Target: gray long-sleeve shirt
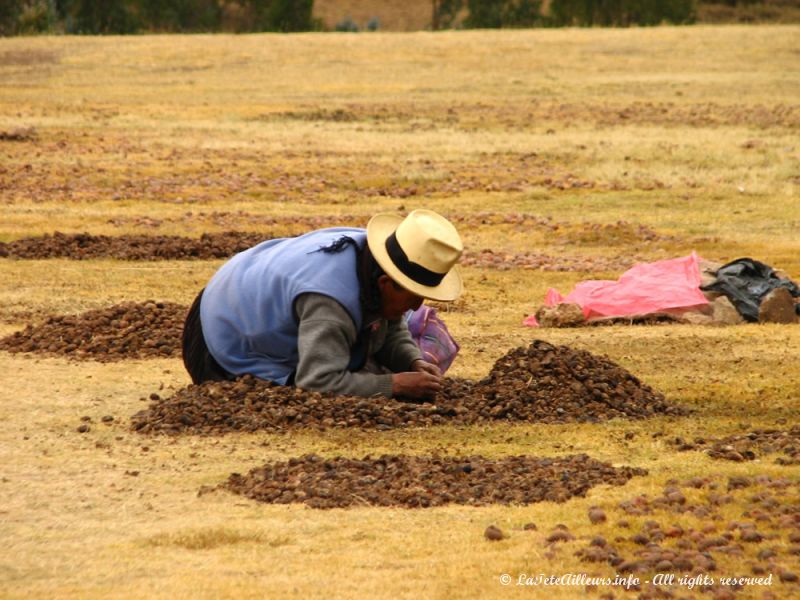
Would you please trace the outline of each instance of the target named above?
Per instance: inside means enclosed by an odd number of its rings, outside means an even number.
[[[354,322],[342,305],[330,297],[321,294],[310,293],[299,296],[293,306],[299,322],[298,344],[299,362],[295,375],[295,385],[304,389],[318,391],[329,391],[343,395],[371,396],[376,395],[392,396],[392,373],[408,371],[414,361],[422,357],[419,349],[411,337],[404,320],[389,321],[379,316],[365,315],[364,326],[368,331],[367,357],[390,371],[386,373],[376,373],[367,368],[353,373],[347,369],[358,333]]]

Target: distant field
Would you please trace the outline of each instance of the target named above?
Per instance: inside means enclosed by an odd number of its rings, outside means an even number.
[[[800,501],[797,466],[775,464],[773,455],[741,463],[716,460],[699,451],[678,452],[674,439],[713,438],[796,424],[800,398],[800,325],[746,325],[716,329],[684,325],[533,330],[520,325],[553,286],[564,292],[583,279],[617,277],[622,270],[607,266],[697,253],[717,262],[750,255],[800,279],[800,26],[715,27],[417,33],[0,38],[0,242],[56,232],[188,236],[235,230],[287,236],[307,230],[310,218],[360,223],[376,212],[432,208],[456,220],[468,252],[501,254],[508,265],[463,267],[466,294],[440,312],[463,349],[450,374],[479,380],[509,350],[538,338],[607,355],[695,415],[597,424],[448,426],[379,432],[337,430],[153,438],[129,431],[129,420],[154,392],[166,396],[190,383],[179,358],[96,363],[0,352],[0,454],[4,468],[0,482],[0,596],[9,598],[244,597],[421,598],[598,597],[609,588],[503,586],[500,575],[585,573],[614,577],[616,565],[582,561],[575,553],[600,534],[630,558],[647,547],[630,539],[653,520],[706,538],[731,533],[739,549],[715,554],[718,575],[750,574],[756,564],[775,574],[771,587],[745,586],[736,597],[798,597],[800,587],[778,573],[800,572],[799,543],[787,541]],[[355,458],[382,453],[487,457],[588,455],[601,461],[649,469],[622,487],[601,486],[563,504],[415,509],[356,508],[321,511],[298,505],[262,504],[225,492],[197,493],[234,473],[308,453]],[[0,257],[0,337],[55,314],[75,314],[129,300],[189,303],[223,261],[21,260]],[[637,513],[622,503],[644,494],[653,500],[675,481],[705,477],[721,487],[685,490],[689,504],[716,501],[717,520],[661,507]],[[759,509],[767,514],[757,527],[785,536],[742,543],[738,520],[756,521]],[[509,266],[512,257],[539,254],[563,270]],[[761,482],[740,490],[736,478],[762,475],[794,482],[783,488]],[[550,545],[545,540],[559,523],[578,539]],[[491,543],[482,536],[490,523],[503,529],[508,539]],[[586,515],[592,505],[607,513],[608,522],[592,525]],[[730,501],[718,499],[734,477]],[[788,509],[778,516],[769,499]],[[76,430],[90,416],[90,432]],[[776,556],[757,558],[768,547]]]
[[[377,19],[377,23],[380,30],[389,31],[418,31],[430,29],[432,20],[432,2],[428,0],[407,0],[403,2],[398,2],[367,0],[316,0],[314,3],[313,16],[320,19],[328,29],[333,29],[348,18],[362,30],[366,30],[370,20]]]
[[[348,22],[356,25],[360,31],[367,31],[367,26],[371,22],[383,31],[419,31],[431,29],[433,1],[429,0],[407,0],[400,2],[389,0],[315,0],[313,10],[314,17],[320,19],[325,28],[332,30],[338,25]],[[716,2],[696,2],[696,18],[698,24],[739,24],[790,23],[797,24],[800,20],[800,6],[793,0],[767,0],[762,2],[732,3],[722,1]],[[546,0],[542,4],[545,8],[551,3]]]

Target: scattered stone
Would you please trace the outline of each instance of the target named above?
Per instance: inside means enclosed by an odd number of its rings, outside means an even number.
[[[484,533],[485,538],[490,541],[500,541],[505,537],[501,529],[493,525],[489,525],[486,529]]]
[[[729,478],[727,488],[729,491],[739,489],[750,487],[753,483],[752,479],[748,477],[744,476],[735,476]]]
[[[774,548],[764,548],[758,552],[757,557],[759,560],[763,561],[767,560],[776,556],[778,554]]]
[[[713,491],[693,495],[683,503],[670,503],[642,495],[619,503],[619,507],[635,509],[637,514],[654,515],[642,523],[642,532],[630,537],[617,537],[612,545],[592,542],[575,553],[582,561],[597,563],[607,562],[617,573],[671,573],[697,578],[716,572],[718,558],[722,556],[728,569],[730,557],[739,557],[755,577],[773,573],[785,584],[798,581],[793,569],[797,564],[792,548],[800,552],[800,546],[788,545],[785,555],[786,563],[778,568],[772,560],[777,554],[776,547],[763,548],[753,545],[767,539],[774,540],[781,546],[800,530],[800,480],[757,475],[752,477],[732,477],[727,480],[730,489],[726,495]],[[712,490],[720,489],[719,480],[708,477],[691,479],[681,484],[670,480],[664,490],[665,496],[680,491],[681,487]],[[676,525],[664,530],[658,515],[663,512],[702,514],[685,531]],[[684,596],[686,591],[684,584],[666,584],[650,587],[644,597],[652,598]],[[696,590],[710,593],[716,598],[724,591],[744,591],[746,584],[721,587],[717,584],[696,583]],[[736,516],[722,527],[723,517],[738,512],[746,521]],[[721,576],[733,576],[720,568]],[[723,535],[713,535],[722,528]],[[757,564],[752,560],[756,558],[763,564]]]
[[[740,536],[740,540],[744,542],[751,543],[760,543],[764,538],[762,534],[752,529],[747,529],[749,530],[742,531]]]
[[[211,493],[216,492],[219,488],[216,486],[205,484],[199,488],[197,493],[197,497],[201,497]]]
[[[603,547],[607,546],[607,541],[601,536],[596,536],[590,541],[590,545],[594,546]]]
[[[605,512],[601,509],[597,507],[591,507],[588,512],[588,516],[591,523],[595,524],[599,523],[606,522],[607,518]]]
[[[714,548],[726,547],[728,544],[728,539],[721,537],[712,538],[700,539],[697,543],[698,550],[705,551],[709,549]]]
[[[766,429],[756,429],[745,433],[733,435],[718,439],[700,439],[691,444],[687,444],[682,439],[678,438],[671,443],[680,451],[705,449],[707,454],[712,458],[739,462],[755,459],[765,455],[782,452],[785,456],[777,458],[775,463],[787,465],[797,464],[800,459],[800,425],[795,425],[790,430]]]
[[[570,541],[575,539],[573,535],[569,532],[562,529],[558,529],[550,534],[546,539],[546,543],[553,543]]]
[[[709,480],[700,477],[696,477],[686,482],[687,486],[692,488],[699,489],[703,488]]]
[[[83,424],[77,427],[77,431],[80,433],[86,433],[90,431],[90,426],[87,424]]]
[[[623,561],[616,567],[620,573],[633,573],[639,571],[641,567],[642,571],[646,568],[638,561],[634,560],[627,561]]]

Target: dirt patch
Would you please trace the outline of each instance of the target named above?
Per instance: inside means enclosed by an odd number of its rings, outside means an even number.
[[[587,103],[544,102],[539,97],[526,106],[518,103],[490,106],[480,103],[449,104],[445,106],[427,106],[394,104],[385,106],[369,104],[350,103],[334,108],[307,106],[298,111],[263,114],[254,120],[283,120],[361,122],[381,126],[391,125],[404,127],[434,129],[444,127],[471,131],[486,126],[486,123],[499,124],[515,131],[540,129],[545,125],[561,125],[568,123],[585,122],[604,127],[616,127],[632,125],[661,126],[721,127],[740,124],[762,128],[781,127],[797,127],[800,123],[800,111],[794,104],[757,104],[702,102],[652,102],[648,101]]]
[[[334,122],[351,122],[366,119],[367,117],[357,114],[353,111],[341,108],[331,109],[323,109],[307,111],[287,111],[274,113],[261,116],[256,119],[268,121],[275,120],[279,121],[286,120],[313,121]]]
[[[763,128],[783,127],[796,128],[800,123],[800,110],[795,104],[755,104],[703,102],[697,103],[657,102],[636,101],[629,103],[538,103],[527,108],[506,106],[495,109],[498,120],[509,127],[523,123],[540,124],[550,122],[558,124],[573,122],[588,122],[603,127],[614,127],[632,125],[713,128],[725,126],[745,126]],[[471,112],[470,107],[465,107],[465,112]]]
[[[688,451],[693,450],[704,451],[712,458],[739,462],[753,460],[771,454],[781,453],[785,455],[775,459],[776,464],[800,464],[800,424],[788,430],[768,429],[757,429],[743,434],[733,435],[718,439],[695,438],[694,442],[688,442],[679,437],[674,439],[671,443],[680,451]]]
[[[584,455],[555,458],[516,456],[503,459],[489,459],[479,456],[460,458],[445,458],[384,455],[376,459],[321,458],[315,455],[307,455],[285,462],[271,463],[252,470],[246,475],[232,474],[223,488],[262,502],[283,504],[304,503],[311,507],[324,509],[357,506],[394,506],[417,508],[440,506],[453,503],[480,506],[492,504],[509,504],[522,505],[544,501],[563,502],[575,496],[584,496],[589,489],[598,484],[623,485],[634,476],[647,474],[645,470],[626,467],[617,468]]]
[[[118,236],[56,233],[26,238],[6,243],[0,242],[0,257],[27,259],[67,258],[77,260],[112,258],[123,260],[203,260],[227,258],[275,236],[263,233],[229,231],[220,233],[204,233],[198,238],[150,235],[122,235]],[[531,252],[515,253],[498,252],[491,249],[485,249],[475,252],[466,250],[461,260],[461,265],[504,270],[519,268],[552,271],[566,271],[589,272],[625,270],[642,258],[634,255],[619,257],[603,257],[562,255],[556,256]],[[550,227],[550,222],[545,219],[534,220],[521,215],[515,218],[501,220],[488,216],[473,218],[483,223],[524,224],[537,223],[542,227]],[[316,219],[313,224],[324,226],[341,225],[341,220],[332,219],[323,224],[324,219]],[[298,224],[312,224],[310,219],[300,218]],[[305,233],[305,229],[291,232],[296,234]],[[464,219],[453,219],[458,222]]]
[[[156,228],[165,223],[185,225],[195,225],[201,221],[220,228],[231,228],[245,224],[301,233],[324,227],[341,226],[366,227],[371,215],[344,214],[334,215],[288,215],[278,216],[252,213],[247,211],[187,211],[182,215],[160,219],[143,216],[122,216],[109,219],[107,223],[119,227],[138,226],[148,228]],[[470,214],[444,214],[453,223],[475,226],[512,225],[529,230],[533,228],[548,232],[557,230],[568,224],[556,221],[551,217],[525,212],[508,213],[491,211],[482,211]],[[406,207],[399,207],[398,211],[403,212]]]
[[[447,378],[445,389],[433,403],[406,402],[396,399],[337,396],[276,385],[248,376],[229,382],[212,382],[187,386],[168,398],[155,397],[149,408],[132,416],[132,428],[142,433],[168,433],[222,434],[233,431],[284,431],[293,429],[342,427],[385,430],[411,426],[421,427],[448,424],[465,425],[484,422],[536,422],[540,423],[599,422],[614,418],[646,418],[658,415],[680,415],[686,412],[666,402],[663,396],[611,361],[586,352],[535,340],[529,347],[512,350],[497,362],[487,377],[478,383]]]
[[[502,270],[508,270],[515,268],[556,272],[611,272],[624,271],[643,259],[637,255],[628,255],[617,257],[581,256],[562,254],[556,256],[540,253],[531,252],[513,253],[500,252],[489,249],[483,249],[477,252],[465,251],[460,261],[461,265]]]
[[[126,235],[119,236],[93,235],[87,233],[75,234],[67,234],[57,232],[39,237],[25,238],[7,243],[0,243],[0,257],[28,259],[66,258],[80,260],[102,258],[115,258],[123,260],[157,260],[212,259],[226,258],[271,238],[263,234],[247,232],[204,233],[197,239],[175,236]]]
[[[619,221],[615,223],[583,223],[575,227],[562,232],[556,239],[559,244],[566,245],[600,246],[635,245],[648,244],[659,241],[674,241],[675,237],[660,234],[649,226],[642,224],[631,223],[626,221]]]
[[[595,536],[590,543],[576,552],[582,562],[607,563],[620,574],[677,573],[672,583],[666,580],[648,585],[646,591],[659,593],[651,597],[672,597],[673,592],[685,593],[687,582],[679,583],[679,577],[696,578],[694,585],[702,592],[716,594],[749,587],[744,584],[723,583],[722,578],[773,576],[773,585],[792,583],[796,596],[798,557],[800,553],[800,482],[766,476],[747,477],[735,476],[726,481],[710,478],[695,478],[681,483],[669,481],[661,496],[653,498],[643,495],[620,503],[619,508],[626,514],[637,518],[647,516],[636,531],[627,520],[605,525],[598,531],[614,536],[612,544],[602,535]],[[735,556],[740,572],[717,570],[717,561],[724,561]],[[693,515],[695,520],[680,520],[691,525],[675,525],[669,514]],[[667,517],[658,521],[658,514]]]
[[[28,66],[54,64],[59,63],[59,56],[55,51],[27,49],[25,50],[7,50],[0,53],[0,66]]]
[[[201,222],[221,228],[241,227],[243,223],[255,227],[267,228],[280,230],[282,236],[289,235],[286,231],[297,231],[294,235],[316,229],[335,226],[348,226],[365,227],[370,217],[363,215],[344,214],[340,215],[290,215],[278,216],[259,214],[239,210],[237,211],[187,211],[181,215],[159,219],[155,219],[145,216],[120,216],[109,219],[106,223],[119,227],[125,227],[136,226],[146,228],[157,228],[164,224],[195,225]]]
[[[180,355],[180,343],[187,308],[173,303],[149,301],[142,303],[126,302],[108,308],[89,311],[80,315],[53,316],[38,326],[29,325],[24,329],[0,340],[0,350],[12,352],[35,352],[41,354],[93,360],[104,362],[134,358],[171,357]]]
[[[0,171],[0,186],[4,191],[3,203],[24,202],[93,201],[98,198],[118,200],[145,200],[163,203],[197,206],[230,198],[257,197],[294,207],[305,204],[334,203],[347,207],[378,197],[405,198],[454,195],[469,192],[518,192],[533,188],[559,190],[611,188],[609,183],[598,182],[535,154],[486,153],[470,161],[422,159],[404,162],[402,172],[415,175],[399,175],[397,163],[368,159],[344,166],[338,153],[282,153],[272,164],[266,155],[234,155],[218,149],[197,149],[189,156],[175,149],[166,157],[154,154],[152,150],[127,139],[103,135],[91,144],[92,151],[126,156],[125,170],[105,167],[75,171],[62,159],[84,157],[89,165],[95,160],[85,144],[89,140],[48,140],[38,145],[42,153],[56,157],[53,161],[33,165],[20,150]]]

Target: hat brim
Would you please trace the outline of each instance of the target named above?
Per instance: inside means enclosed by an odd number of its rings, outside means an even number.
[[[391,213],[380,213],[371,218],[367,226],[367,241],[371,252],[378,264],[390,278],[405,289],[424,298],[438,301],[449,302],[457,299],[463,291],[463,283],[456,266],[453,267],[437,286],[426,286],[415,281],[400,271],[389,256],[386,246],[386,240],[397,228],[404,218],[399,215]]]

